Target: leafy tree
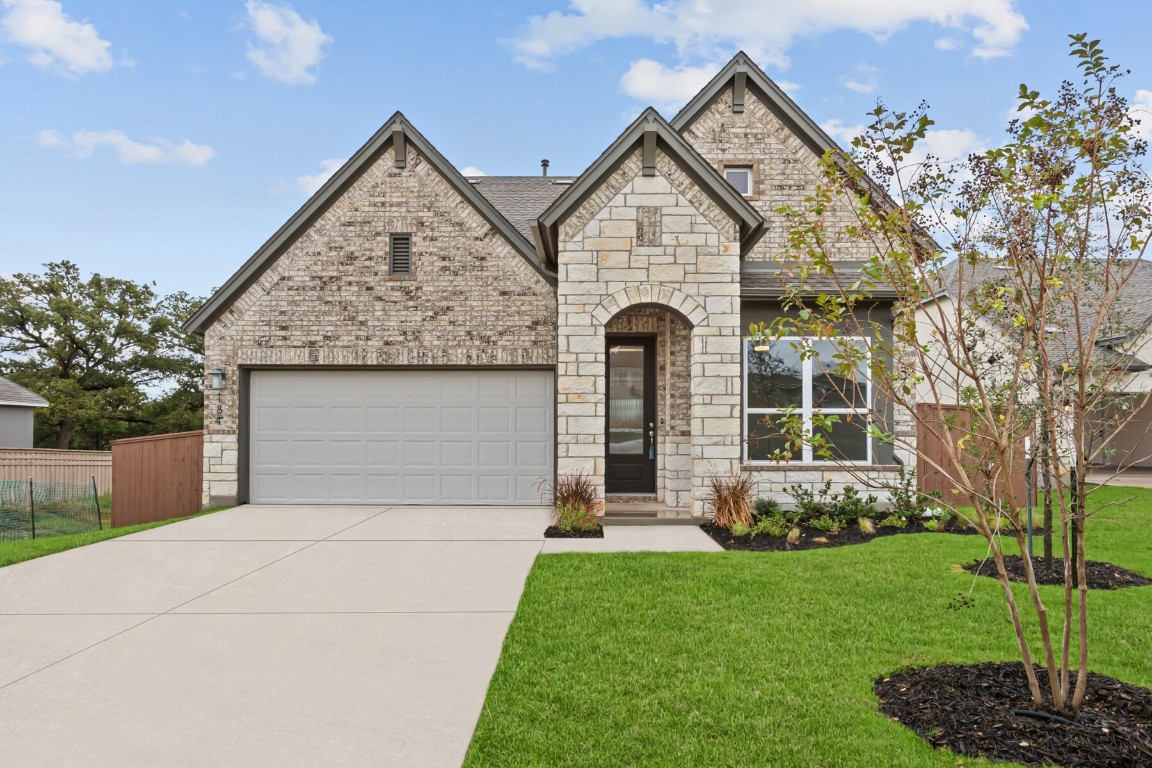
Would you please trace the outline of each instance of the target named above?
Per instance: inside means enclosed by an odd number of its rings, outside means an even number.
[[[37,444],[59,448],[98,448],[115,438],[198,427],[202,410],[201,377],[202,340],[181,331],[180,325],[201,301],[183,293],[159,297],[150,285],[95,274],[83,281],[75,264],[67,261],[46,264],[43,275],[19,273],[0,280],[0,372],[48,399],[50,407],[37,413]]]
[[[1071,55],[1081,73],[1080,83],[1064,82],[1054,100],[1021,85],[1018,118],[1011,122],[1004,146],[947,165],[917,151],[932,123],[924,107],[906,114],[878,105],[865,134],[853,141],[851,153],[829,152],[823,160],[824,180],[802,210],[782,210],[789,220],[787,316],[751,329],[761,344],[783,344],[785,335],[821,339],[835,346],[829,387],[855,386],[854,370],[868,368],[878,406],[857,411],[871,438],[933,465],[956,491],[951,510],[987,538],[1036,706],[1075,713],[1084,700],[1090,650],[1085,548],[1089,467],[1107,456],[1111,438],[1149,398],[1126,396],[1131,375],[1128,365],[1148,334],[1148,312],[1133,311],[1133,281],[1148,269],[1150,183],[1142,165],[1147,146],[1115,85],[1126,73],[1108,62],[1097,40],[1071,35]],[[1024,439],[1035,439],[1051,486],[1052,524],[1064,560],[1064,589],[1053,613],[1039,591],[1030,551],[1025,501],[1005,492],[1009,479],[1025,473]],[[836,460],[828,434],[842,418],[817,414],[806,434],[795,419],[778,419],[790,443],[808,442],[823,459]],[[1001,536],[1008,536],[1022,553],[1027,577],[1026,605],[1017,604],[1006,569]],[[944,445],[944,459],[936,460],[915,445],[906,426],[912,418]],[[918,403],[956,403],[954,414],[936,420],[916,415]],[[815,276],[838,287],[819,295],[807,286]],[[1048,668],[1048,690],[1042,690],[1032,661]],[[887,295],[896,295],[889,312],[875,312]],[[849,267],[841,255],[846,251],[863,256]],[[870,336],[871,348],[863,349],[851,336]]]

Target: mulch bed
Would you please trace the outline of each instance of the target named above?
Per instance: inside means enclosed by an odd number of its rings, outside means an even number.
[[[1120,588],[1152,585],[1152,580],[1128,570],[1106,562],[1089,560],[1085,562],[1088,588],[1098,590],[1111,590]],[[1037,583],[1047,585],[1061,585],[1065,584],[1064,562],[1062,558],[1054,559],[1052,571],[1046,570],[1042,559],[1033,557],[1033,567]],[[1005,567],[1011,581],[1020,582],[1027,582],[1023,560],[1019,555],[1004,556]],[[964,565],[965,569],[978,575],[999,578],[994,561],[990,559],[977,561]]]
[[[566,538],[570,539],[575,538],[585,539],[592,538],[604,538],[603,526],[597,525],[595,529],[589,530],[567,530],[554,526],[547,527],[544,533],[544,538]]]
[[[774,537],[761,534],[755,535],[735,536],[727,529],[710,522],[699,525],[701,529],[726,550],[759,551],[776,551],[818,549],[863,543],[880,537],[910,533],[923,533],[927,530],[920,524],[914,523],[905,528],[887,527],[877,527],[874,534],[863,534],[855,523],[834,534],[806,526],[798,526],[802,532],[797,545],[789,545],[786,536]],[[959,529],[954,530],[950,528],[944,532],[953,533],[962,533]]]
[[[916,732],[932,745],[962,755],[1034,765],[1075,766],[1079,768],[1133,768],[1152,765],[1152,691],[1090,672],[1084,704],[1076,716],[1060,715],[1037,710],[1030,697],[1023,663],[988,662],[974,665],[947,665],[911,670],[878,680],[875,685],[881,712]],[[1041,689],[1047,691],[1047,672],[1036,667]]]

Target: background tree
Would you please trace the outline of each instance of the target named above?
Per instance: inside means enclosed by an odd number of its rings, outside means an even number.
[[[202,407],[201,376],[202,340],[179,330],[182,323],[201,301],[183,293],[159,297],[150,285],[94,274],[84,281],[76,265],[67,261],[46,264],[43,275],[19,273],[0,280],[0,372],[49,400],[50,407],[36,413],[37,445],[58,448],[103,448],[113,438],[200,428]]]
[[[1110,439],[1148,399],[1125,396],[1131,374],[1126,365],[1147,333],[1148,314],[1134,313],[1124,295],[1146,266],[1152,193],[1142,162],[1147,147],[1115,84],[1125,73],[1109,63],[1097,42],[1075,34],[1070,49],[1083,80],[1064,83],[1054,100],[1021,85],[1018,120],[1011,122],[1005,145],[955,164],[943,164],[916,151],[932,123],[923,109],[904,114],[878,106],[864,135],[853,141],[851,154],[831,152],[823,159],[824,180],[802,210],[783,210],[790,223],[789,252],[782,256],[791,273],[786,317],[751,330],[764,344],[795,335],[834,344],[832,386],[854,386],[851,372],[866,366],[879,403],[858,411],[871,436],[931,464],[970,505],[949,504],[955,514],[985,536],[998,573],[1035,704],[1074,713],[1083,703],[1089,660],[1085,528],[1089,519],[1087,469],[1107,455]],[[1028,546],[1025,502],[1006,491],[1010,479],[1025,472],[1024,440],[1036,439],[1052,479],[1052,523],[1063,558],[1064,591],[1054,616],[1041,596]],[[915,417],[920,402],[957,404],[953,415],[918,424],[944,447],[944,459],[935,460],[910,440],[901,422]],[[841,417],[815,414],[810,434],[796,432],[798,420],[780,419],[790,441],[808,442],[823,459],[837,458],[825,435]],[[1021,553],[1027,578],[1026,608],[1018,604],[1004,561],[1007,540]],[[815,297],[805,283],[816,275],[832,279],[838,290]],[[875,293],[895,288],[891,314],[879,311]],[[863,249],[865,258],[849,268],[839,254]],[[1037,661],[1049,672],[1043,688],[1032,662]],[[853,336],[869,336],[872,347],[863,349]]]

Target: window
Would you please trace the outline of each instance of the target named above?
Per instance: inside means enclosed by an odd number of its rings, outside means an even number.
[[[828,426],[824,436],[831,445],[834,456],[845,461],[871,463],[871,447],[867,432],[871,386],[867,372],[870,348],[864,338],[854,338],[849,341],[864,357],[852,375],[843,375],[844,356],[836,353],[845,343],[795,338],[769,341],[767,350],[755,351],[752,340],[746,343],[744,392],[746,441],[745,460],[751,462],[772,462],[774,452],[790,450],[779,426],[786,413],[802,419],[804,435],[813,434],[813,414],[838,415],[838,421]],[[792,454],[792,459],[807,463],[824,461],[806,441],[801,452]]]
[[[412,271],[412,236],[408,234],[392,234],[390,238],[389,261],[389,275],[410,275]]]
[[[743,196],[749,196],[753,194],[753,179],[752,168],[748,167],[726,167],[724,170],[725,179]]]

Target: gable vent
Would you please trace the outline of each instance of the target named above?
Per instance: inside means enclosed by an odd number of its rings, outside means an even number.
[[[390,239],[390,257],[389,274],[394,275],[407,275],[411,274],[412,251],[411,234],[391,234]]]

